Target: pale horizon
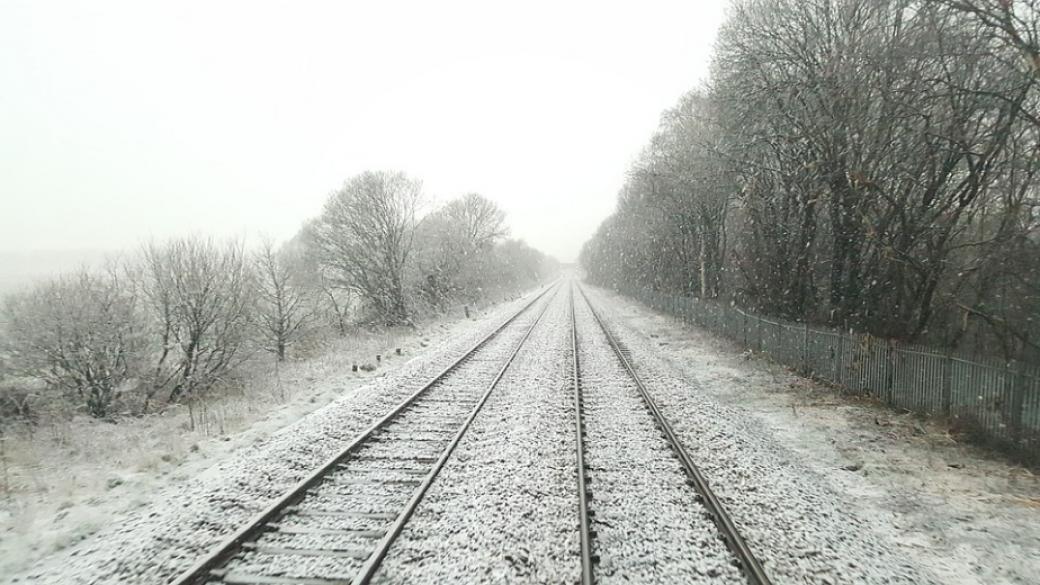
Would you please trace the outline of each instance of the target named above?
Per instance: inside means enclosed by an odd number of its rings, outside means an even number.
[[[478,191],[504,208],[512,235],[566,263],[575,260],[582,244],[613,209],[626,172],[656,127],[661,112],[707,76],[709,56],[723,7],[673,2],[635,3],[624,5],[538,3],[508,10],[477,3],[393,3],[359,7],[328,3],[236,3],[200,6],[105,2],[100,4],[17,2],[0,9],[0,84],[19,89],[0,96],[0,184],[5,210],[0,216],[0,250],[15,257],[39,251],[109,253],[136,249],[143,241],[195,234],[252,238],[263,233],[283,241],[319,212],[326,197],[351,176],[368,169],[397,169],[422,180],[429,195],[440,200]]]

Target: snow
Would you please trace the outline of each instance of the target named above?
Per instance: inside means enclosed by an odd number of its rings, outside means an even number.
[[[404,466],[416,470],[432,467],[432,463],[422,464],[420,460],[435,461],[449,444],[459,428],[483,395],[487,386],[496,376],[504,360],[525,332],[536,320],[540,308],[547,302],[543,299],[415,401],[401,416],[381,429],[372,441],[366,442],[296,506],[306,516],[314,518],[312,527],[326,532],[332,528],[326,521],[346,513],[382,515],[391,520],[404,508],[418,486],[404,482],[417,477],[397,467]],[[313,579],[342,579],[344,575],[354,575],[364,560],[377,548],[374,540],[358,534],[350,538],[314,534],[300,535],[278,530],[259,537],[258,546],[268,547],[231,564],[228,568],[240,575],[279,575],[284,574]],[[350,553],[335,560],[313,559],[298,555],[280,554],[278,548],[336,550],[345,546]],[[371,518],[372,522],[358,527],[386,531],[389,527],[384,518]],[[372,471],[390,478],[398,483],[372,485],[370,481]],[[293,520],[296,512],[282,519]]]
[[[114,582],[161,583],[169,580],[192,562],[327,458],[368,425],[459,356],[521,305],[515,300],[492,311],[490,317],[477,321],[466,321],[446,328],[429,350],[386,372],[391,366],[384,360],[384,371],[373,377],[350,373],[350,360],[336,361],[297,381],[306,388],[291,389],[300,397],[336,396],[336,400],[293,422],[300,406],[290,404],[286,412],[277,412],[226,442],[218,439],[201,442],[199,450],[222,449],[217,465],[202,457],[174,468],[174,472],[119,485],[120,496],[76,505],[93,522],[81,529],[80,538],[44,558],[32,558],[31,570],[20,556],[50,539],[46,529],[24,533],[8,528],[3,543],[4,581],[63,584]],[[415,351],[432,342],[418,336],[402,346]],[[61,527],[64,536],[71,528]]]
[[[776,583],[879,583],[1027,584],[1040,572],[1040,486],[1034,475],[977,449],[956,444],[938,426],[850,399],[615,295],[589,288],[590,297],[627,349],[652,394]],[[521,350],[385,559],[376,580],[383,583],[512,582],[575,582],[579,571],[576,488],[567,296],[560,293]],[[454,327],[451,339],[376,379],[358,380],[347,371],[327,370],[310,382],[312,388],[333,388],[340,398],[277,432],[254,431],[214,445],[228,449],[219,464],[203,469],[206,459],[176,467],[190,479],[131,479],[111,491],[135,503],[102,501],[97,528],[79,543],[45,558],[31,570],[10,577],[7,583],[163,583],[183,569],[459,355],[519,305],[514,302],[497,310],[491,318]],[[703,518],[636,396],[579,300],[578,316],[584,365],[589,474],[598,533],[593,543],[603,584],[633,578],[654,582],[737,582],[712,524]],[[260,564],[301,574],[352,576],[361,563],[349,552],[369,544],[362,538],[315,534],[312,529],[380,529],[386,521],[320,514],[286,519],[286,534],[267,535],[262,546],[311,546],[335,540],[343,556],[305,560],[260,550],[234,569]],[[409,494],[410,484],[372,489],[366,484],[327,484],[308,505],[318,511],[345,497],[376,512]],[[473,360],[471,373],[484,380],[522,332],[523,320],[483,357]],[[372,459],[371,477],[402,479],[393,462]],[[409,449],[424,450],[422,439],[440,437],[426,426],[410,434]],[[482,388],[468,373],[457,390]],[[402,455],[402,450],[379,443],[372,451]],[[414,413],[437,418],[437,404]],[[402,424],[409,428],[423,417],[409,414]]]
[[[860,400],[798,376],[777,365],[752,356],[732,344],[607,291],[597,290],[592,295],[608,312],[618,334],[635,349],[644,367],[675,372],[679,387],[668,404],[672,422],[689,420],[681,408],[683,391],[696,393],[694,403],[708,403],[718,416],[737,421],[742,441],[764,442],[784,469],[802,470],[785,501],[777,504],[787,509],[798,504],[801,488],[812,483],[818,503],[837,502],[836,518],[852,517],[856,524],[904,560],[948,585],[1034,584],[1040,574],[1040,481],[1030,470],[1005,462],[998,455],[954,441],[942,426]],[[693,445],[693,425],[684,425]]]
[[[149,505],[154,493],[168,485],[181,484],[228,456],[248,447],[275,432],[405,362],[392,351],[399,346],[406,357],[422,352],[431,342],[438,344],[476,325],[471,322],[455,323],[447,317],[424,323],[421,330],[391,330],[372,333],[362,331],[334,342],[326,352],[309,359],[282,363],[277,369],[269,364],[258,364],[245,388],[210,407],[211,416],[219,422],[193,432],[187,430],[187,411],[180,407],[140,418],[122,419],[116,424],[80,416],[64,424],[47,423],[30,438],[24,433],[8,435],[5,446],[10,492],[0,503],[0,575],[18,574],[49,554],[77,545],[107,524],[114,515],[130,514]],[[386,356],[378,372],[350,372],[353,363],[374,360],[377,353]]]

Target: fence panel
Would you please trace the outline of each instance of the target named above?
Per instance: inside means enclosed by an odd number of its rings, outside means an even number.
[[[626,294],[657,310],[679,317],[683,322],[695,325],[749,348],[769,355],[777,361],[807,375],[835,384],[844,391],[868,395],[885,404],[917,413],[948,417],[984,439],[993,440],[1033,455],[1040,447],[1040,366],[1007,364],[988,358],[965,358],[922,346],[899,345],[872,337],[764,318],[730,306],[705,300],[631,288]]]
[[[1024,375],[1023,394],[1022,435],[1020,439],[1020,443],[1033,445],[1040,448],[1040,367],[1033,366],[1027,369]]]
[[[810,328],[809,335],[809,371],[810,375],[836,384],[836,356],[839,346],[838,342],[839,334],[829,331],[822,331]]]

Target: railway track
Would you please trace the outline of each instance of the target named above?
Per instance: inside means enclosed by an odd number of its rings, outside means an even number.
[[[599,505],[593,495],[600,485],[599,481],[590,484],[598,475],[609,477],[607,470],[588,464],[590,441],[586,427],[587,405],[579,339],[575,287],[580,294],[581,299],[617,361],[637,391],[639,398],[663,441],[682,470],[689,497],[702,506],[703,511],[717,529],[717,535],[731,555],[731,563],[738,568],[744,580],[751,585],[771,585],[771,581],[745,541],[719,499],[715,495],[703,473],[699,470],[666,419],[633,366],[628,350],[618,341],[578,284],[574,283],[571,292],[571,312],[574,402],[575,411],[580,539],[582,566],[581,581],[583,585],[590,585],[596,581],[599,556],[614,553],[610,548],[618,543],[601,543],[596,540],[598,528],[607,523],[601,519],[619,500],[614,499]],[[708,577],[726,579],[720,570],[709,568],[706,572]],[[645,518],[649,530],[653,528],[652,518]]]
[[[533,299],[454,362],[178,578],[171,585],[362,585],[370,583],[423,497],[545,313],[561,287],[550,287]],[[705,556],[715,559],[696,571],[713,582],[772,585],[768,577],[654,401],[633,366],[627,349],[619,342],[578,284],[569,285],[571,370],[582,585],[625,579],[672,581],[689,567],[673,572],[659,566]],[[623,498],[609,492],[611,484],[640,483],[647,500],[657,490],[670,505],[682,499],[669,522],[647,517],[619,519],[632,513]],[[643,539],[633,539],[631,525],[617,539],[617,523],[641,524]],[[648,548],[642,552],[617,550],[627,539]],[[603,448],[616,450],[616,464],[604,463]],[[615,426],[604,418],[612,409],[624,422]],[[629,445],[625,427],[642,427]],[[605,387],[626,383],[626,397]],[[654,530],[680,534],[655,541]],[[494,342],[503,332],[515,326],[523,328]],[[615,361],[609,375],[602,365],[612,357]],[[636,565],[615,562],[626,554]],[[693,536],[689,525],[695,525],[702,537]]]
[[[594,563],[599,559],[592,554],[592,533],[589,505],[590,495],[588,484],[588,469],[585,459],[585,435],[583,391],[580,376],[581,367],[578,346],[577,323],[574,294],[575,285],[571,285],[569,293],[570,299],[572,371],[573,400],[575,412],[576,459],[578,484],[579,536],[581,567],[581,585],[592,585],[594,581]]]
[[[370,582],[385,555],[449,457],[547,309],[559,287],[548,287],[459,358],[364,432],[179,577],[171,585],[362,585]],[[535,314],[504,358],[486,355],[490,344],[528,312]]]

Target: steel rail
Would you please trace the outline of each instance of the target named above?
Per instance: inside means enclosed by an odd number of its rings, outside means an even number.
[[[506,373],[555,298],[555,294],[543,307],[532,325],[527,329],[479,400],[453,438],[450,444],[446,447],[429,473],[425,477],[372,554],[365,563],[352,585],[367,585],[371,582],[392,545],[402,531],[435,479],[490,396]]]
[[[678,437],[655,402],[617,340],[590,301],[581,286],[577,285],[579,291],[594,318],[620,362],[635,384],[644,402],[686,473],[690,484],[700,497],[699,501],[706,509],[720,532],[720,536],[735,558],[740,569],[750,585],[772,585],[772,582],[744,539],[722,503],[714,493],[704,475],[695,464]]]
[[[201,585],[219,580],[219,576],[210,573],[224,565],[243,549],[243,545],[263,533],[274,519],[304,498],[309,490],[320,482],[346,458],[411,406],[418,399],[458,368],[550,292],[558,288],[560,283],[556,282],[547,287],[477,342],[460,357],[447,366],[432,379],[402,401],[389,412],[358,435],[346,446],[302,479],[284,494],[223,541],[219,545],[172,581],[169,585]],[[545,307],[538,318],[544,313]]]
[[[574,301],[574,284],[570,289],[571,342],[572,364],[572,380],[575,415],[576,455],[579,510],[579,525],[581,568],[581,585],[593,585],[595,581],[593,571],[594,558],[591,551],[591,540],[593,533],[590,527],[590,516],[588,502],[590,495],[587,485],[584,437],[585,439],[583,400],[580,376],[580,360],[578,352],[577,322]]]

